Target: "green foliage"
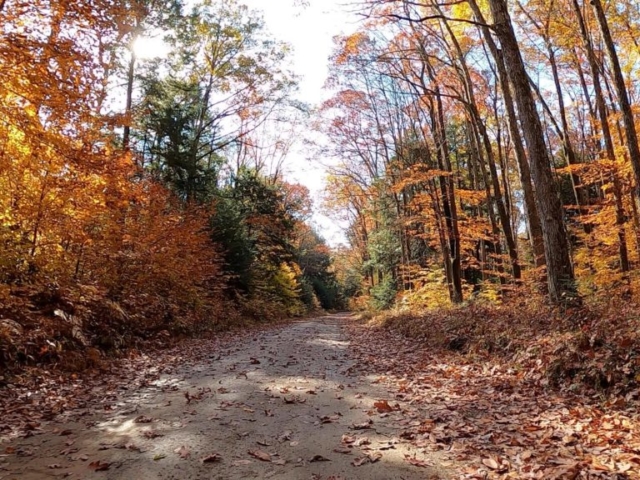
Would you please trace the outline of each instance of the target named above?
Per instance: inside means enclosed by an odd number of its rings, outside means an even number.
[[[371,307],[376,310],[382,310],[390,308],[394,303],[397,292],[397,285],[395,280],[390,275],[384,278],[382,282],[371,288]]]

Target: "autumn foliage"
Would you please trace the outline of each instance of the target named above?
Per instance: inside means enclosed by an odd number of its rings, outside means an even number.
[[[362,279],[354,304],[382,308],[392,306],[437,307],[477,299],[501,302],[520,295],[520,286],[558,305],[607,303],[613,295],[628,298],[637,289],[638,239],[637,118],[634,107],[638,12],[633,2],[526,1],[413,2],[372,0],[366,3],[367,22],[355,33],[336,39],[328,85],[334,96],[324,103],[318,125],[327,138],[320,151],[332,158],[327,207],[347,223],[354,275]]]
[[[320,305],[313,286],[298,265],[306,254],[298,253],[298,238],[310,229],[304,225],[309,207],[305,190],[259,168],[247,153],[233,149],[276,109],[293,83],[280,68],[286,48],[266,39],[262,44],[265,52],[250,51],[236,59],[237,48],[251,48],[263,25],[233,0],[214,6],[206,2],[192,9],[177,2],[163,6],[154,2],[43,2],[32,0],[0,3],[0,64],[4,75],[0,94],[0,367],[73,359],[73,369],[87,367],[88,358],[119,351],[147,340],[220,329],[247,321],[261,321],[301,314]],[[137,59],[133,46],[141,35],[162,25],[174,52],[166,58],[147,61]],[[232,171],[230,157],[245,155],[245,165]],[[323,242],[319,237],[307,250],[321,249]],[[273,64],[258,65],[253,55]],[[67,354],[74,351],[84,352],[84,357]],[[182,62],[190,54],[197,55],[189,62]],[[199,25],[192,33],[185,25]],[[217,97],[228,95],[226,105]]]

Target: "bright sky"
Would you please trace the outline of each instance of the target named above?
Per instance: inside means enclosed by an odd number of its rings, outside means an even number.
[[[296,6],[294,0],[243,0],[250,8],[263,11],[267,28],[277,39],[285,41],[293,46],[293,70],[301,77],[299,99],[313,105],[319,104],[328,94],[322,90],[328,74],[328,58],[332,52],[334,36],[352,32],[357,26],[357,17],[349,12],[349,7],[345,5],[349,0],[310,0],[307,7]],[[325,173],[320,165],[309,162],[301,144],[289,154],[286,164],[290,179],[309,187],[318,211]],[[332,246],[345,241],[342,232],[334,220],[316,213],[313,219],[322,235]]]
[[[313,106],[318,105],[330,95],[323,88],[328,72],[328,58],[332,52],[334,36],[353,32],[357,28],[358,17],[350,11],[348,4],[354,0],[307,0],[308,6],[297,5],[303,1],[289,0],[239,0],[251,9],[263,12],[267,30],[278,40],[284,41],[292,46],[292,68],[300,79],[297,99]],[[303,184],[310,190],[315,206],[313,221],[317,226],[320,234],[332,245],[346,242],[343,232],[336,221],[319,213],[324,185],[325,171],[319,163],[310,161],[310,154],[304,150],[303,142],[299,142],[291,150],[285,162],[286,180]],[[155,38],[139,39],[136,46],[136,53],[141,58],[150,58],[164,55],[168,47]],[[308,132],[305,137],[313,136],[314,132]]]

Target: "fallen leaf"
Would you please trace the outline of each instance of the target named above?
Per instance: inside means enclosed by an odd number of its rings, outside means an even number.
[[[369,459],[366,457],[360,457],[355,459],[350,463],[354,466],[358,467],[369,462]]]
[[[346,434],[344,434],[341,439],[342,443],[349,444],[353,443],[355,442],[357,438]]]
[[[483,460],[482,458],[482,463],[489,468],[494,470],[498,470],[502,467],[501,466],[495,459],[491,458],[484,458]]]
[[[137,417],[134,420],[135,423],[150,423],[154,420],[152,418],[144,416],[145,415],[141,415]]]
[[[333,451],[337,453],[346,454],[351,454],[352,452],[352,450],[350,448],[346,447],[335,447]]]
[[[156,454],[153,458],[154,461],[157,461],[166,458],[166,454],[160,453],[158,454]]]
[[[323,424],[331,423],[339,420],[339,415],[334,415],[330,416],[324,416],[320,417],[320,423]]]
[[[377,409],[378,413],[388,413],[394,411],[394,408],[390,406],[387,400],[379,400],[381,401],[374,402],[374,407]]]
[[[262,461],[269,462],[271,462],[271,455],[268,453],[261,450],[249,450],[248,453],[252,456]]]
[[[351,428],[355,430],[369,429],[372,428],[373,421],[370,419],[365,422],[354,424],[352,424]]]
[[[174,450],[174,453],[177,453],[182,459],[186,459],[190,457],[191,453],[190,452],[185,446],[182,446]]]
[[[405,455],[405,460],[412,465],[424,468],[433,466],[433,464],[428,461],[419,459],[414,456],[412,457],[408,455]]]
[[[353,444],[355,446],[361,446],[370,445],[371,443],[370,439],[366,437],[362,437],[357,439],[356,440]]]
[[[378,461],[382,458],[383,455],[379,452],[374,452],[367,454],[367,456],[372,464]]]
[[[89,463],[88,467],[93,470],[96,471],[104,471],[108,470],[111,464],[108,462],[104,462],[99,460]]]
[[[206,456],[201,459],[201,463],[213,463],[220,462],[222,459],[221,455],[217,453],[213,453],[211,454]],[[246,460],[245,461],[245,462],[252,463],[250,461]]]

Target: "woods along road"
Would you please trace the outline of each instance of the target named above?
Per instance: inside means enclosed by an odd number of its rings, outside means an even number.
[[[316,318],[213,342],[193,360],[184,351],[185,361],[171,372],[158,375],[146,385],[132,389],[120,389],[108,400],[96,398],[82,408],[38,426],[31,435],[11,439],[1,464],[0,479],[90,478],[119,479],[324,479],[402,479],[449,478],[434,452],[427,454],[400,438],[406,421],[400,412],[401,406],[374,376],[368,374],[366,364],[352,355],[343,327],[351,318],[342,314]]]

